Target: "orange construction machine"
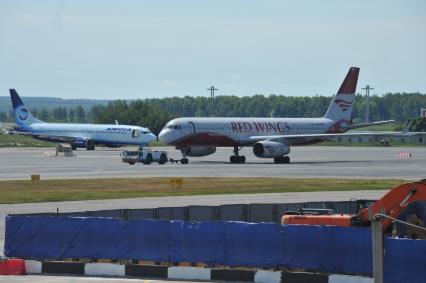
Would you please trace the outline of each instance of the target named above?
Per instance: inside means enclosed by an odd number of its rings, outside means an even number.
[[[292,215],[285,214],[282,218],[281,223],[284,224],[298,224],[321,225],[348,226],[370,226],[370,217],[379,214],[383,214],[392,218],[397,218],[406,207],[411,203],[418,201],[426,201],[426,179],[416,182],[406,183],[394,188],[377,201],[367,208],[362,208],[356,215],[344,214],[319,215],[315,214],[311,214],[307,211],[302,210],[297,214],[292,213]],[[382,227],[384,233],[392,222],[392,220],[388,218],[383,218]]]

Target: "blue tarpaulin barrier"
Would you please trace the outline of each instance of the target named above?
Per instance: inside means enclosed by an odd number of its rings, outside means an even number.
[[[226,252],[224,242],[225,226],[225,222],[215,222],[211,221],[207,222],[195,222],[171,221],[170,228],[170,262],[202,262],[210,264],[223,264],[225,261]]]
[[[284,239],[285,245],[284,249],[285,259],[285,265],[291,268],[301,268],[326,272],[357,274],[370,275],[372,272],[372,258],[371,231],[369,228],[347,227],[321,226],[299,225],[285,225]]]
[[[145,260],[177,262],[203,262],[208,264],[234,266],[247,266],[263,268],[285,267],[330,273],[355,274],[372,276],[372,261],[371,230],[367,228],[299,225],[282,225],[271,223],[221,222],[218,221],[196,222],[153,220],[128,220],[109,218],[98,218],[47,216],[6,216],[6,233],[4,254],[9,257],[18,257],[26,259],[100,258]],[[386,282],[421,282],[426,266],[426,240],[416,240],[385,238],[385,270]]]
[[[169,221],[153,220],[140,220],[128,221],[110,218],[35,217],[13,217],[7,216],[6,223],[5,255],[12,257],[47,259],[76,258],[84,258],[97,259],[101,258],[116,259],[143,259],[157,261],[168,261],[169,251],[168,247],[169,239]]]
[[[273,223],[256,223],[234,222],[227,222],[225,225],[226,260],[224,265],[231,266],[246,266],[269,267],[278,267],[283,266],[284,251],[283,226]]]
[[[426,241],[424,240],[403,239],[385,238],[384,243],[384,247],[385,251],[384,256],[384,282],[393,282],[397,283],[399,282],[422,283],[426,282]]]

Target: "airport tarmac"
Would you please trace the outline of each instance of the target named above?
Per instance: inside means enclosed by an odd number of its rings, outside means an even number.
[[[40,174],[42,179],[72,178],[89,178],[179,176],[208,176],[312,177],[365,178],[397,178],[418,180],[425,177],[426,152],[425,148],[388,148],[311,146],[293,148],[291,153],[292,163],[277,165],[272,163],[270,159],[259,159],[253,155],[250,148],[245,148],[242,152],[247,158],[247,164],[229,164],[228,160],[231,152],[230,148],[219,148],[216,154],[201,158],[190,158],[190,165],[172,164],[160,165],[156,164],[148,165],[137,164],[133,166],[122,163],[119,155],[121,150],[102,149],[94,151],[78,150],[75,157],[49,157],[54,155],[54,149],[0,148],[0,180],[29,179],[31,173]],[[168,197],[78,201],[0,205],[0,246],[4,240],[5,218],[7,214],[13,214],[45,212],[65,212],[108,209],[170,207],[193,205],[214,205],[244,203],[271,203],[348,200],[354,198],[378,199],[387,191],[347,191],[343,192],[317,192],[295,193],[224,195]],[[105,278],[63,277],[46,276],[31,276],[31,282],[80,282],[105,281]],[[26,282],[25,277],[0,277],[0,281]],[[412,158],[401,159],[396,156],[400,152],[411,152]],[[180,158],[180,152],[168,147],[171,158]],[[133,282],[133,279],[118,279],[110,279],[110,282]]]
[[[54,157],[55,150],[51,148],[0,148],[0,180],[29,179],[32,173],[40,174],[42,179],[83,178],[148,177],[168,177],[173,176],[186,177],[213,176],[228,177],[293,177],[344,178],[392,178],[412,180],[417,180],[426,177],[426,148],[422,147],[353,147],[331,146],[304,146],[302,147],[292,147],[290,164],[273,164],[272,159],[262,159],[254,156],[251,147],[244,148],[240,153],[247,157],[247,164],[229,164],[229,158],[232,152],[232,148],[218,148],[215,154],[203,157],[189,157],[189,164],[185,165],[168,163],[164,165],[153,164],[149,165],[138,164],[130,165],[121,162],[120,153],[123,149],[107,149],[101,148],[94,151],[77,150],[74,157]],[[160,148],[169,151],[169,158],[181,159],[180,152],[172,148]],[[397,157],[400,152],[411,153],[411,157]]]

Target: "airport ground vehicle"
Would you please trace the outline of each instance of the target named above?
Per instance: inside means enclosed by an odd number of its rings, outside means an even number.
[[[385,232],[389,227],[392,222],[392,220],[387,217],[396,218],[400,215],[409,204],[418,201],[426,201],[426,179],[420,180],[422,181],[406,183],[396,187],[387,193],[380,199],[373,203],[368,207],[361,208],[356,215],[346,214],[327,214],[317,210],[307,211],[302,211],[304,210],[284,214],[281,220],[281,224],[297,224],[320,225],[349,226],[370,226],[370,218],[377,214],[383,214],[387,216],[383,221],[382,224],[382,231]]]
[[[120,154],[122,158],[122,161],[131,165],[133,165],[136,163],[150,164],[153,162],[157,162],[160,164],[164,164],[168,162],[168,153],[165,151],[152,150],[148,148],[144,147],[145,148],[140,148],[139,150],[133,151],[124,151]]]

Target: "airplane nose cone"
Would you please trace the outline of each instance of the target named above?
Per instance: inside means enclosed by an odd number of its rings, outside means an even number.
[[[150,142],[157,140],[157,138],[155,134],[151,133],[149,135]]]
[[[161,142],[163,142],[167,143],[166,139],[165,138],[165,134],[166,136],[165,132],[167,132],[163,129],[164,130],[161,130],[158,136],[158,140]]]

